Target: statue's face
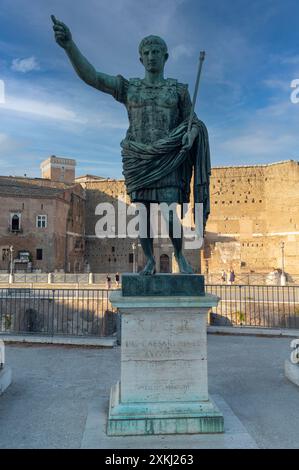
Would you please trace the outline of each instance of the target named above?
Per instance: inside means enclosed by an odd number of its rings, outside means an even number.
[[[142,52],[140,59],[141,62],[144,66],[147,71],[152,73],[159,72],[163,71],[165,63],[169,55],[157,44],[152,44],[143,47]]]

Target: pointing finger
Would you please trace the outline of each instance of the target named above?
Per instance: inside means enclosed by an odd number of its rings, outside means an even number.
[[[54,31],[57,32],[64,32],[65,29],[61,26],[56,24],[53,26]]]
[[[56,26],[60,26],[65,27],[65,24],[62,22],[58,20],[57,19],[54,15],[51,15],[51,19],[52,19],[54,25]]]

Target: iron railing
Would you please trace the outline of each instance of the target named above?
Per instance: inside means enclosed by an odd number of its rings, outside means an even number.
[[[0,293],[0,333],[22,334],[27,333],[43,334],[53,336],[57,335],[84,336],[110,336],[116,332],[116,326],[117,322],[115,309],[110,305],[107,289],[61,289],[1,288]]]
[[[279,328],[295,328],[299,329],[299,286],[281,286],[247,285],[215,285],[207,284],[205,292],[217,295],[221,299],[217,307],[212,309],[210,316],[210,325],[235,326],[247,326]]]
[[[268,273],[236,273],[235,283],[242,285],[272,285],[281,286],[281,272],[275,275]],[[229,282],[224,283],[221,278],[221,273],[210,273],[205,275],[205,279],[207,284],[211,284],[216,285],[220,284],[225,285],[229,284]],[[284,273],[286,277],[286,281],[287,285],[299,285],[299,274],[292,274]],[[227,272],[227,277],[229,277],[229,272]]]
[[[9,288],[0,288],[0,333],[22,334],[26,333],[47,335],[94,336],[100,337],[109,336],[117,333],[118,318],[115,310],[110,303],[108,296],[110,292],[106,289],[86,289],[82,288],[74,289],[55,289],[19,288],[11,287]],[[207,284],[205,292],[217,295],[220,299],[218,306],[212,309],[210,316],[210,325],[233,326],[242,326],[278,328],[299,328],[299,286],[223,285],[215,285]]]
[[[56,273],[51,273],[51,283],[56,284],[89,284],[89,273],[58,273],[54,272]],[[48,284],[48,273],[36,273],[14,272],[14,278],[13,283],[28,284],[36,283],[41,284]],[[105,285],[107,273],[93,273],[93,283]],[[0,284],[9,284],[9,273],[5,272],[0,272]],[[115,273],[112,274],[110,273],[111,278],[113,283],[115,279]]]

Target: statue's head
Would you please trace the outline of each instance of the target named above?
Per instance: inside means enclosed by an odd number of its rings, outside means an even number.
[[[168,55],[167,46],[164,40],[158,36],[151,35],[142,39],[139,46],[140,61],[144,66],[146,70],[153,72],[163,70],[165,63],[168,59]]]

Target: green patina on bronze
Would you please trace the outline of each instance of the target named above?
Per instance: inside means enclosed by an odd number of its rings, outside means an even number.
[[[122,295],[126,297],[132,297],[137,296],[141,297],[156,296],[156,297],[163,296],[174,297],[172,296],[192,297],[205,296],[204,275],[197,275],[183,274],[157,274],[154,276],[140,276],[137,274],[122,274]]]
[[[145,69],[145,75],[143,79],[138,78],[126,79],[121,75],[111,76],[97,71],[80,52],[73,40],[69,28],[52,15],[53,26],[56,42],[64,48],[75,70],[81,79],[94,88],[111,95],[126,107],[129,121],[129,127],[125,139],[121,142],[123,163],[123,172],[128,193],[132,202],[146,202],[148,211],[150,202],[182,203],[190,201],[190,187],[192,172],[194,172],[194,203],[203,203],[204,227],[210,211],[209,195],[210,159],[208,135],[205,125],[194,114],[190,132],[187,131],[192,105],[187,85],[170,78],[164,79],[164,68],[168,55],[166,43],[159,36],[149,36],[143,39],[139,46],[140,60]],[[193,272],[182,252],[182,238],[174,238],[172,234],[173,220],[170,213],[170,235],[180,272],[189,274]],[[153,241],[149,236],[140,240],[147,262],[142,274],[153,274],[155,270],[155,262],[153,254]]]

